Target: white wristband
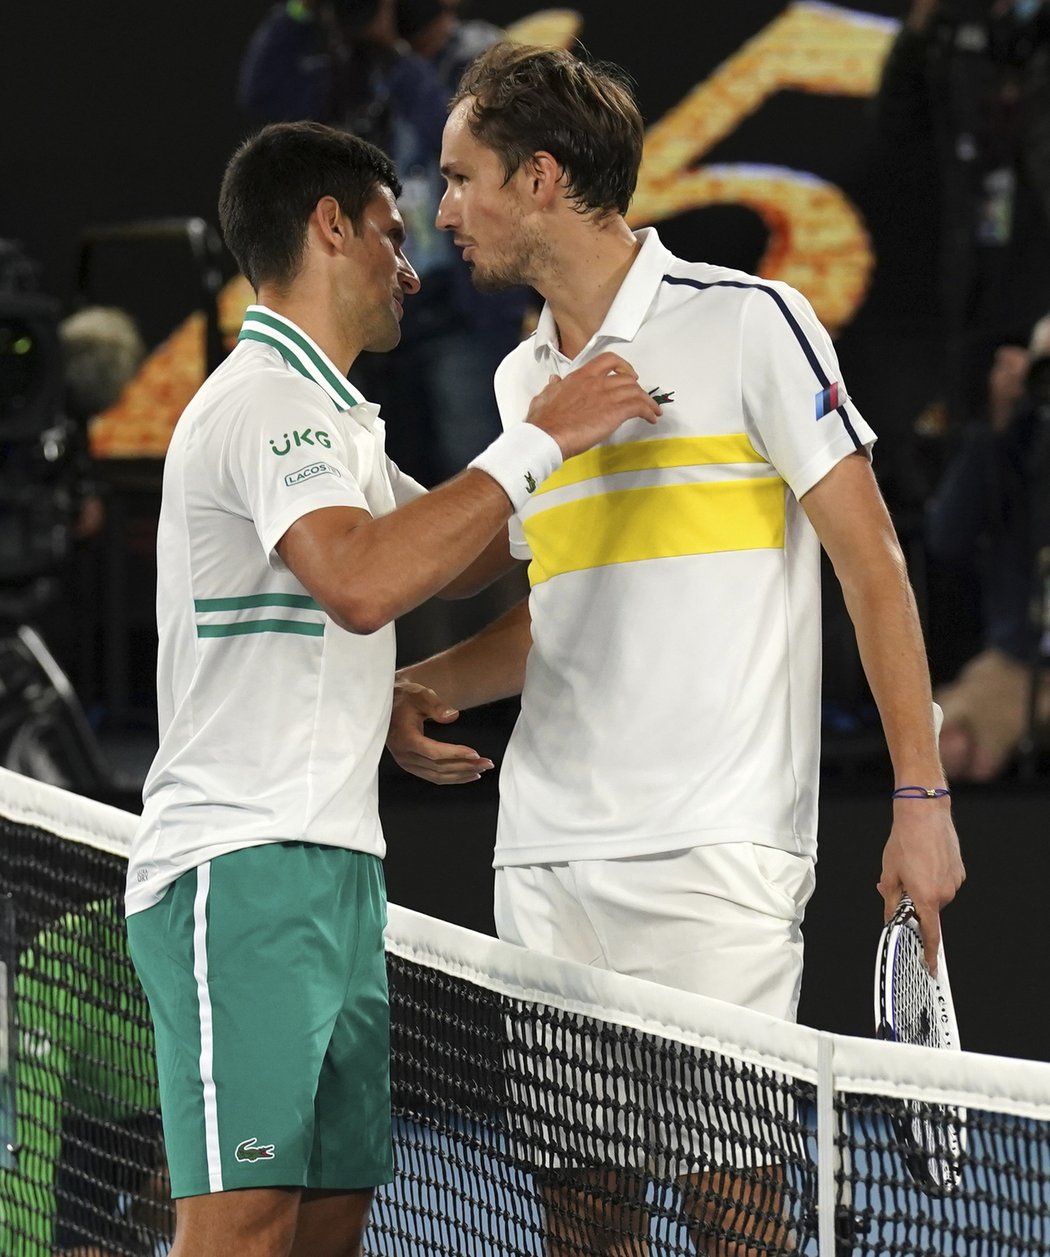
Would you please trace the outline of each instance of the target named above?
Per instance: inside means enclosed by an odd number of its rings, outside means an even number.
[[[515,512],[519,511],[532,493],[555,471],[562,465],[563,456],[556,439],[534,424],[523,422],[503,433],[468,465],[483,471],[497,481],[509,497]]]

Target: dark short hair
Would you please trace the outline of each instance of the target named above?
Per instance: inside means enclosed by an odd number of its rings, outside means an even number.
[[[636,185],[645,129],[627,73],[611,63],[585,61],[562,49],[533,47],[504,42],[494,45],[465,71],[449,109],[468,97],[474,100],[467,122],[473,136],[500,156],[507,180],[538,151],[548,151],[564,169],[569,195],[581,212],[626,213]]]
[[[219,198],[219,222],[227,245],[245,276],[256,290],[261,283],[288,284],[299,271],[305,247],[307,222],[319,200],[328,195],[335,199],[358,233],[365,208],[382,186],[388,187],[396,198],[402,191],[393,163],[380,149],[349,133],[314,122],[288,122],[269,125],[239,145],[226,167]]]

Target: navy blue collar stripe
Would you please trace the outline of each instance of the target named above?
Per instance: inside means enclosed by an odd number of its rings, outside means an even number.
[[[733,281],[702,282],[683,277],[666,275],[662,278],[667,284],[688,286],[700,290],[704,290],[716,287],[726,287],[744,289],[757,289],[771,297],[783,315],[799,343],[822,388],[827,390],[831,383],[811,345],[780,293],[766,285]],[[849,435],[858,450],[864,446],[853,427],[843,404],[836,409]]]

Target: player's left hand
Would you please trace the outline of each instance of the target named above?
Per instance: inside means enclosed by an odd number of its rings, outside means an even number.
[[[395,684],[387,746],[398,765],[408,772],[434,784],[457,784],[475,781],[494,767],[493,762],[481,756],[471,748],[429,738],[424,731],[425,722],[431,720],[448,725],[460,715],[432,690],[414,682],[399,679]]]
[[[894,823],[883,853],[882,873],[877,887],[884,901],[886,921],[890,918],[904,892],[908,893],[915,905],[923,940],[926,963],[931,973],[935,972],[941,933],[939,914],[943,907],[951,902],[966,876],[948,798],[938,800],[901,799],[894,802]]]

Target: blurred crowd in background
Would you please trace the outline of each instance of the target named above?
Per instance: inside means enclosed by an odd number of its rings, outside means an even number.
[[[1045,772],[1050,744],[1050,5],[1044,0],[914,0],[905,6],[867,116],[873,147],[892,187],[905,188],[921,171],[937,244],[933,366],[937,390],[911,413],[886,418],[856,397],[876,431],[895,444],[893,457],[877,447],[876,462],[899,469],[883,486],[904,540],[926,625],[938,698],[946,714],[940,749],[951,781],[981,781]],[[468,16],[456,0],[290,0],[270,8],[245,38],[232,103],[251,125],[302,117],[348,128],[390,152],[405,184],[400,206],[410,235],[406,249],[424,284],[406,313],[402,344],[388,355],[364,355],[351,378],[388,415],[388,449],[393,459],[429,486],[454,474],[500,432],[491,379],[498,362],[531,328],[539,308],[528,291],[479,295],[449,238],[433,226],[443,184],[437,165],[447,103],[465,66],[504,33],[485,18],[482,0]],[[32,376],[34,313],[54,306],[38,289],[34,266],[15,241],[0,240],[0,408],[5,438],[0,454],[0,763],[92,793],[93,732],[115,718],[92,679],[105,644],[84,640],[100,578],[84,574],[107,527],[107,495],[84,436],[88,422],[115,399],[147,354],[134,320],[123,310],[93,307],[61,312],[51,352],[63,361],[61,376],[39,383]],[[829,653],[827,746],[842,749],[869,721],[870,703],[857,668],[838,659],[833,641]],[[485,598],[473,614],[483,622],[521,593],[521,585]],[[403,640],[404,656],[444,645],[410,629]],[[130,666],[152,681],[148,644]],[[696,239],[690,256],[718,263]]]

